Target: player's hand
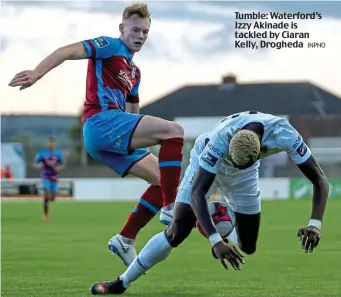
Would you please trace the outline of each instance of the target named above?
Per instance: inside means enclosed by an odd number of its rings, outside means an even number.
[[[13,87],[17,87],[20,86],[20,90],[26,89],[27,88],[31,86],[40,78],[40,74],[36,71],[32,70],[25,70],[27,71],[23,71],[16,74],[9,84],[9,86]]]
[[[320,235],[320,231],[318,228],[311,226],[307,226],[309,227],[302,228],[298,230],[298,234],[297,235],[299,239],[301,242],[302,249],[304,249],[306,254],[308,252],[312,253],[314,249],[318,246],[321,237]]]
[[[215,244],[212,249],[213,250],[213,254],[220,260],[223,266],[228,271],[228,267],[224,260],[228,260],[233,268],[233,269],[237,270],[241,270],[241,264],[244,264],[243,255],[238,251],[236,247],[232,246],[229,245],[222,241]]]

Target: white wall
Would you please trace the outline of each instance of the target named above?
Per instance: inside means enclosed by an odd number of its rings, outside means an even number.
[[[74,190],[73,199],[81,201],[115,201],[130,200],[135,201],[139,199],[144,191],[148,188],[149,184],[140,179],[134,178],[127,178],[123,179],[119,178],[95,178],[66,179],[62,178],[59,182],[66,184],[70,184],[72,181]],[[288,199],[290,195],[290,180],[286,178],[260,178],[260,187],[262,199]],[[31,183],[40,184],[40,179],[23,179],[21,180],[1,180],[2,186],[6,184],[13,184],[14,188],[20,184],[29,184]],[[24,196],[20,199],[25,199]],[[26,198],[33,198],[30,196]],[[10,198],[5,200],[12,200]]]
[[[140,179],[132,178],[121,179],[119,178],[112,178],[110,179],[75,179],[74,187],[75,191],[74,196],[76,200],[135,200],[139,199],[143,192],[148,188],[148,183]]]

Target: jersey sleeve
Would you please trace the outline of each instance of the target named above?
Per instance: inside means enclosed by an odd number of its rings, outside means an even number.
[[[130,93],[128,95],[126,99],[126,102],[133,103],[139,103],[139,89],[141,78],[140,71],[139,74],[139,78],[137,82],[134,86]]]
[[[294,127],[293,127],[286,121],[279,133],[279,138],[277,142],[282,150],[286,151],[292,161],[296,164],[301,164],[308,160],[311,155],[311,151],[305,143],[303,138]]]
[[[86,50],[88,58],[95,59],[105,59],[109,58],[117,53],[119,49],[120,44],[118,39],[113,38],[111,37],[101,36],[99,37],[82,41],[82,43]]]
[[[203,150],[199,158],[199,164],[201,168],[214,174],[218,173],[217,172],[217,169],[220,162],[228,150],[227,145],[221,138],[218,133],[214,133],[211,137],[209,141]]]
[[[62,165],[63,163],[64,165],[65,160],[64,162],[64,158],[63,155],[61,151],[59,151],[58,155],[59,159],[58,160],[58,164]]]

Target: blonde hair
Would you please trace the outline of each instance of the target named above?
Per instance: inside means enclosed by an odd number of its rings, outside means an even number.
[[[143,18],[147,18],[151,23],[151,15],[148,9],[148,8],[147,4],[143,3],[133,3],[125,8],[125,9],[122,16],[123,18],[123,20],[128,19],[133,15],[136,14],[140,17]]]
[[[229,147],[229,153],[234,163],[239,166],[244,166],[250,162],[255,163],[259,156],[260,150],[261,144],[260,146],[260,141],[258,136],[255,132],[248,130],[241,130],[233,136],[230,142]]]

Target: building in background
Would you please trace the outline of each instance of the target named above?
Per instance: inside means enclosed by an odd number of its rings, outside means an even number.
[[[323,89],[308,82],[282,82],[270,83],[266,82],[248,83],[238,83],[236,76],[232,75],[227,75],[222,78],[221,84],[193,85],[185,86],[173,92],[142,108],[140,112],[179,122],[185,129],[184,164],[186,167],[190,150],[196,137],[201,133],[212,130],[215,124],[224,117],[228,115],[248,110],[252,110],[269,113],[287,118],[296,129],[300,132],[318,160],[324,165],[324,169],[334,175],[341,176],[341,124],[341,98]],[[300,174],[295,166],[290,166],[290,162],[285,153],[280,153],[263,160],[260,171],[261,176],[296,176]]]
[[[201,133],[211,130],[218,121],[227,115],[247,110],[254,110],[286,117],[291,123],[302,135],[329,176],[341,176],[341,98],[319,87],[308,82],[275,82],[239,83],[235,75],[225,75],[222,79],[220,84],[187,85],[172,92],[141,108],[142,113],[177,121],[183,125],[185,130],[184,160],[183,167],[187,167],[189,152],[192,147],[195,137]],[[112,177],[117,176],[110,168],[89,162],[86,166],[81,162],[82,158],[81,128],[78,116],[46,115],[5,115],[1,117],[2,131],[2,141],[9,142],[21,142],[24,146],[27,163],[27,177],[39,177],[37,171],[31,168],[32,159],[36,152],[43,144],[47,136],[53,134],[58,138],[58,143],[66,157],[73,157],[75,162],[68,161],[68,166],[62,174],[63,177]],[[300,176],[301,174],[295,166],[291,166],[287,156],[283,153],[268,158],[262,161],[260,176]],[[154,154],[158,155],[158,146],[150,149]],[[79,136],[79,141],[75,140]]]

